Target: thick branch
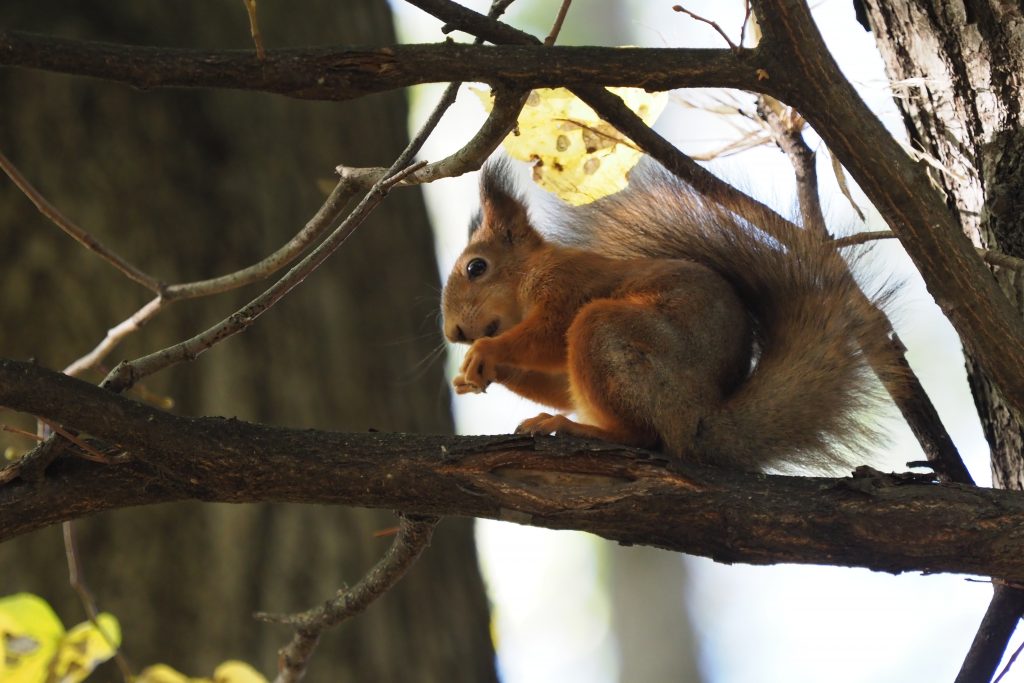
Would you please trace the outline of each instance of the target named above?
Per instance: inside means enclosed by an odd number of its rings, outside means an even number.
[[[880,476],[840,480],[748,474],[665,462],[646,452],[610,445],[561,439],[521,437],[454,437],[387,434],[348,434],[266,427],[231,419],[179,417],[145,406],[87,383],[24,363],[0,360],[0,405],[42,416],[126,449],[136,459],[111,466],[63,456],[51,465],[43,481],[31,484],[17,479],[0,487],[0,541],[53,523],[110,509],[182,499],[232,502],[279,501],[400,509],[409,513],[470,516],[509,520],[541,527],[580,529],[626,543],[651,545],[732,562],[763,564],[787,562],[864,566],[883,571],[964,572],[1024,581],[1024,497],[1021,493],[909,481]]]
[[[742,59],[729,50],[526,46],[491,47],[456,43],[378,47],[335,47],[269,50],[260,62],[252,51],[158,48],[69,40],[14,31],[0,32],[0,66],[22,67],[100,78],[144,89],[173,87],[242,89],[275,93],[302,99],[344,100],[429,82],[481,82],[496,86],[527,88],[601,84],[638,86],[653,90],[709,86],[751,88],[757,83],[757,51],[746,51]]]

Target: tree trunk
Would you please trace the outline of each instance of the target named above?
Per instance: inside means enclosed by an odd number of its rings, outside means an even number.
[[[965,233],[978,245],[1018,257],[1024,256],[1024,231],[1021,227],[1024,141],[1020,118],[1024,97],[1019,83],[1024,63],[1024,17],[1019,6],[992,0],[965,3],[951,0],[912,1],[906,0],[866,0],[865,5],[890,77],[901,97],[897,97],[914,147],[937,160],[944,171],[934,171],[933,178],[944,189],[949,206],[958,214]],[[1024,436],[1020,422],[969,357],[968,364],[970,383],[992,453],[994,484],[1020,490],[1024,484],[1024,459],[1020,456]],[[995,275],[1008,297],[1019,307],[1023,304],[1016,272],[996,268]]]
[[[300,102],[264,95],[203,91],[140,93],[107,83],[28,72],[0,73],[0,147],[64,213],[140,267],[173,283],[234,271],[270,253],[301,227],[323,200],[316,180],[329,178],[336,164],[387,165],[400,150],[405,134],[405,102],[397,93],[340,105]],[[450,432],[449,402],[439,363],[420,367],[439,340],[433,323],[438,279],[429,229],[418,192],[395,192],[341,252],[246,334],[227,341],[187,367],[178,367],[143,383],[139,397],[172,400],[180,413],[225,415],[279,424],[353,430]],[[110,513],[76,526],[87,579],[102,608],[118,615],[125,630],[125,650],[136,669],[162,660],[192,675],[208,674],[224,658],[243,658],[270,675],[276,668],[276,651],[290,636],[288,629],[252,621],[255,610],[294,611],[318,603],[344,584],[354,584],[390,543],[374,534],[395,524],[394,516],[366,511],[281,505],[241,506],[189,504]],[[430,549],[403,582],[364,615],[331,633],[320,646],[307,681],[494,681],[486,602],[477,568],[470,521],[443,521]],[[45,366],[62,367],[91,348],[107,330],[147,301],[149,295],[53,228],[8,182],[0,183],[0,249],[4,254],[4,295],[0,301],[0,349],[5,357],[34,357]],[[147,44],[245,48],[252,45],[243,2],[196,6],[151,2],[119,2],[90,7],[89,16],[71,16],[62,3],[44,0],[0,7],[2,25],[60,35]],[[267,46],[395,42],[386,3],[369,0],[352,3],[259,3],[261,26]],[[0,594],[29,589],[48,598],[67,622],[81,621],[82,611],[68,586],[59,529],[52,529],[0,546]],[[253,288],[207,300],[177,303],[114,353],[111,364],[194,334],[233,310],[259,290]]]
[[[880,49],[914,148],[935,159],[933,180],[945,193],[948,205],[957,215],[965,233],[976,245],[1018,257],[1024,256],[1024,229],[1019,221],[1024,209],[1024,132],[1020,126],[1024,92],[1019,85],[1024,66],[1024,15],[1019,4],[988,0],[965,2],[958,0],[864,0],[864,8]],[[967,357],[968,379],[990,450],[994,486],[1017,490],[1024,488],[1024,431],[1021,420],[968,352]],[[1024,592],[998,586],[993,602],[957,681],[991,677],[1019,617]],[[1009,300],[1021,311],[1024,305],[1019,274],[1010,269],[994,268],[994,275]]]

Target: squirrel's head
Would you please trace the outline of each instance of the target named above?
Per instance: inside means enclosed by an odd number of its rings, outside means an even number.
[[[469,243],[456,262],[445,287],[442,299],[445,335],[450,341],[469,343],[480,338],[498,335],[521,321],[524,315],[521,286],[528,269],[530,256],[544,246],[544,240],[531,224],[522,198],[515,190],[504,161],[485,164],[481,176],[481,209],[470,225]]]

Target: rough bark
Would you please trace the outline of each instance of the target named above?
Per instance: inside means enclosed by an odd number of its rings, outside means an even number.
[[[374,165],[391,162],[405,137],[405,105],[399,93],[338,106],[239,93],[139,93],[114,84],[7,69],[1,76],[0,145],[49,198],[76,220],[145,268],[171,281],[218,275],[264,257],[300,227],[323,199],[315,184],[339,163]],[[307,426],[444,432],[451,429],[440,366],[430,366],[414,388],[409,374],[434,346],[429,323],[436,305],[426,297],[409,296],[438,286],[432,241],[418,194],[407,191],[393,198],[338,257],[245,335],[209,352],[201,361],[144,382],[148,397],[171,398],[183,414],[216,413]],[[136,666],[164,660],[193,675],[207,674],[226,657],[244,658],[270,674],[290,629],[254,622],[251,612],[305,609],[360,578],[390,543],[373,534],[396,524],[392,514],[306,506],[234,506],[188,504],[131,510],[97,517],[77,526],[86,576],[102,607],[117,614],[125,625],[127,655]],[[449,520],[438,531],[433,548],[405,581],[364,615],[328,636],[313,662],[309,680],[407,680],[411,668],[425,680],[487,680],[495,678],[487,612],[468,520]],[[0,313],[0,350],[60,367],[85,351],[149,296],[60,234],[4,179],[0,186],[0,249],[6,255]],[[250,41],[243,3],[188,8],[157,2],[108,3],[77,17],[59,2],[7,3],[0,11],[5,25],[86,38],[246,48]],[[385,3],[318,3],[296,12],[285,3],[259,3],[267,43],[370,39],[388,44],[393,36]],[[58,528],[0,546],[0,593],[29,588],[48,597],[67,621],[78,621],[81,611],[68,586]],[[251,297],[251,290],[171,307],[110,359],[133,357],[195,333]],[[53,501],[64,510],[70,499]]]
[[[889,74],[901,96],[897,98],[914,146],[937,160],[947,172],[933,171],[933,176],[973,244],[1021,257],[1024,253],[1024,232],[1020,225],[1024,136],[1020,120],[1024,94],[1019,84],[1024,62],[1024,18],[1019,7],[999,2],[910,2],[905,1],[866,2]],[[1024,460],[1021,456],[1024,432],[997,388],[974,359],[969,356],[969,380],[991,449],[994,481],[1005,488],[1020,489],[1024,483]],[[1019,274],[1009,269],[996,269],[996,277],[1007,297],[1021,308]]]

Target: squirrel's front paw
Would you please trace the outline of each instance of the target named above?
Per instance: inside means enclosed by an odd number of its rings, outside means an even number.
[[[480,339],[473,343],[467,353],[460,369],[460,373],[452,380],[457,394],[486,392],[487,387],[496,379],[496,365],[490,355],[490,346],[487,339]]]
[[[477,393],[485,393],[486,387],[481,388],[465,377],[465,374],[461,373],[453,379],[453,384],[456,394]]]

